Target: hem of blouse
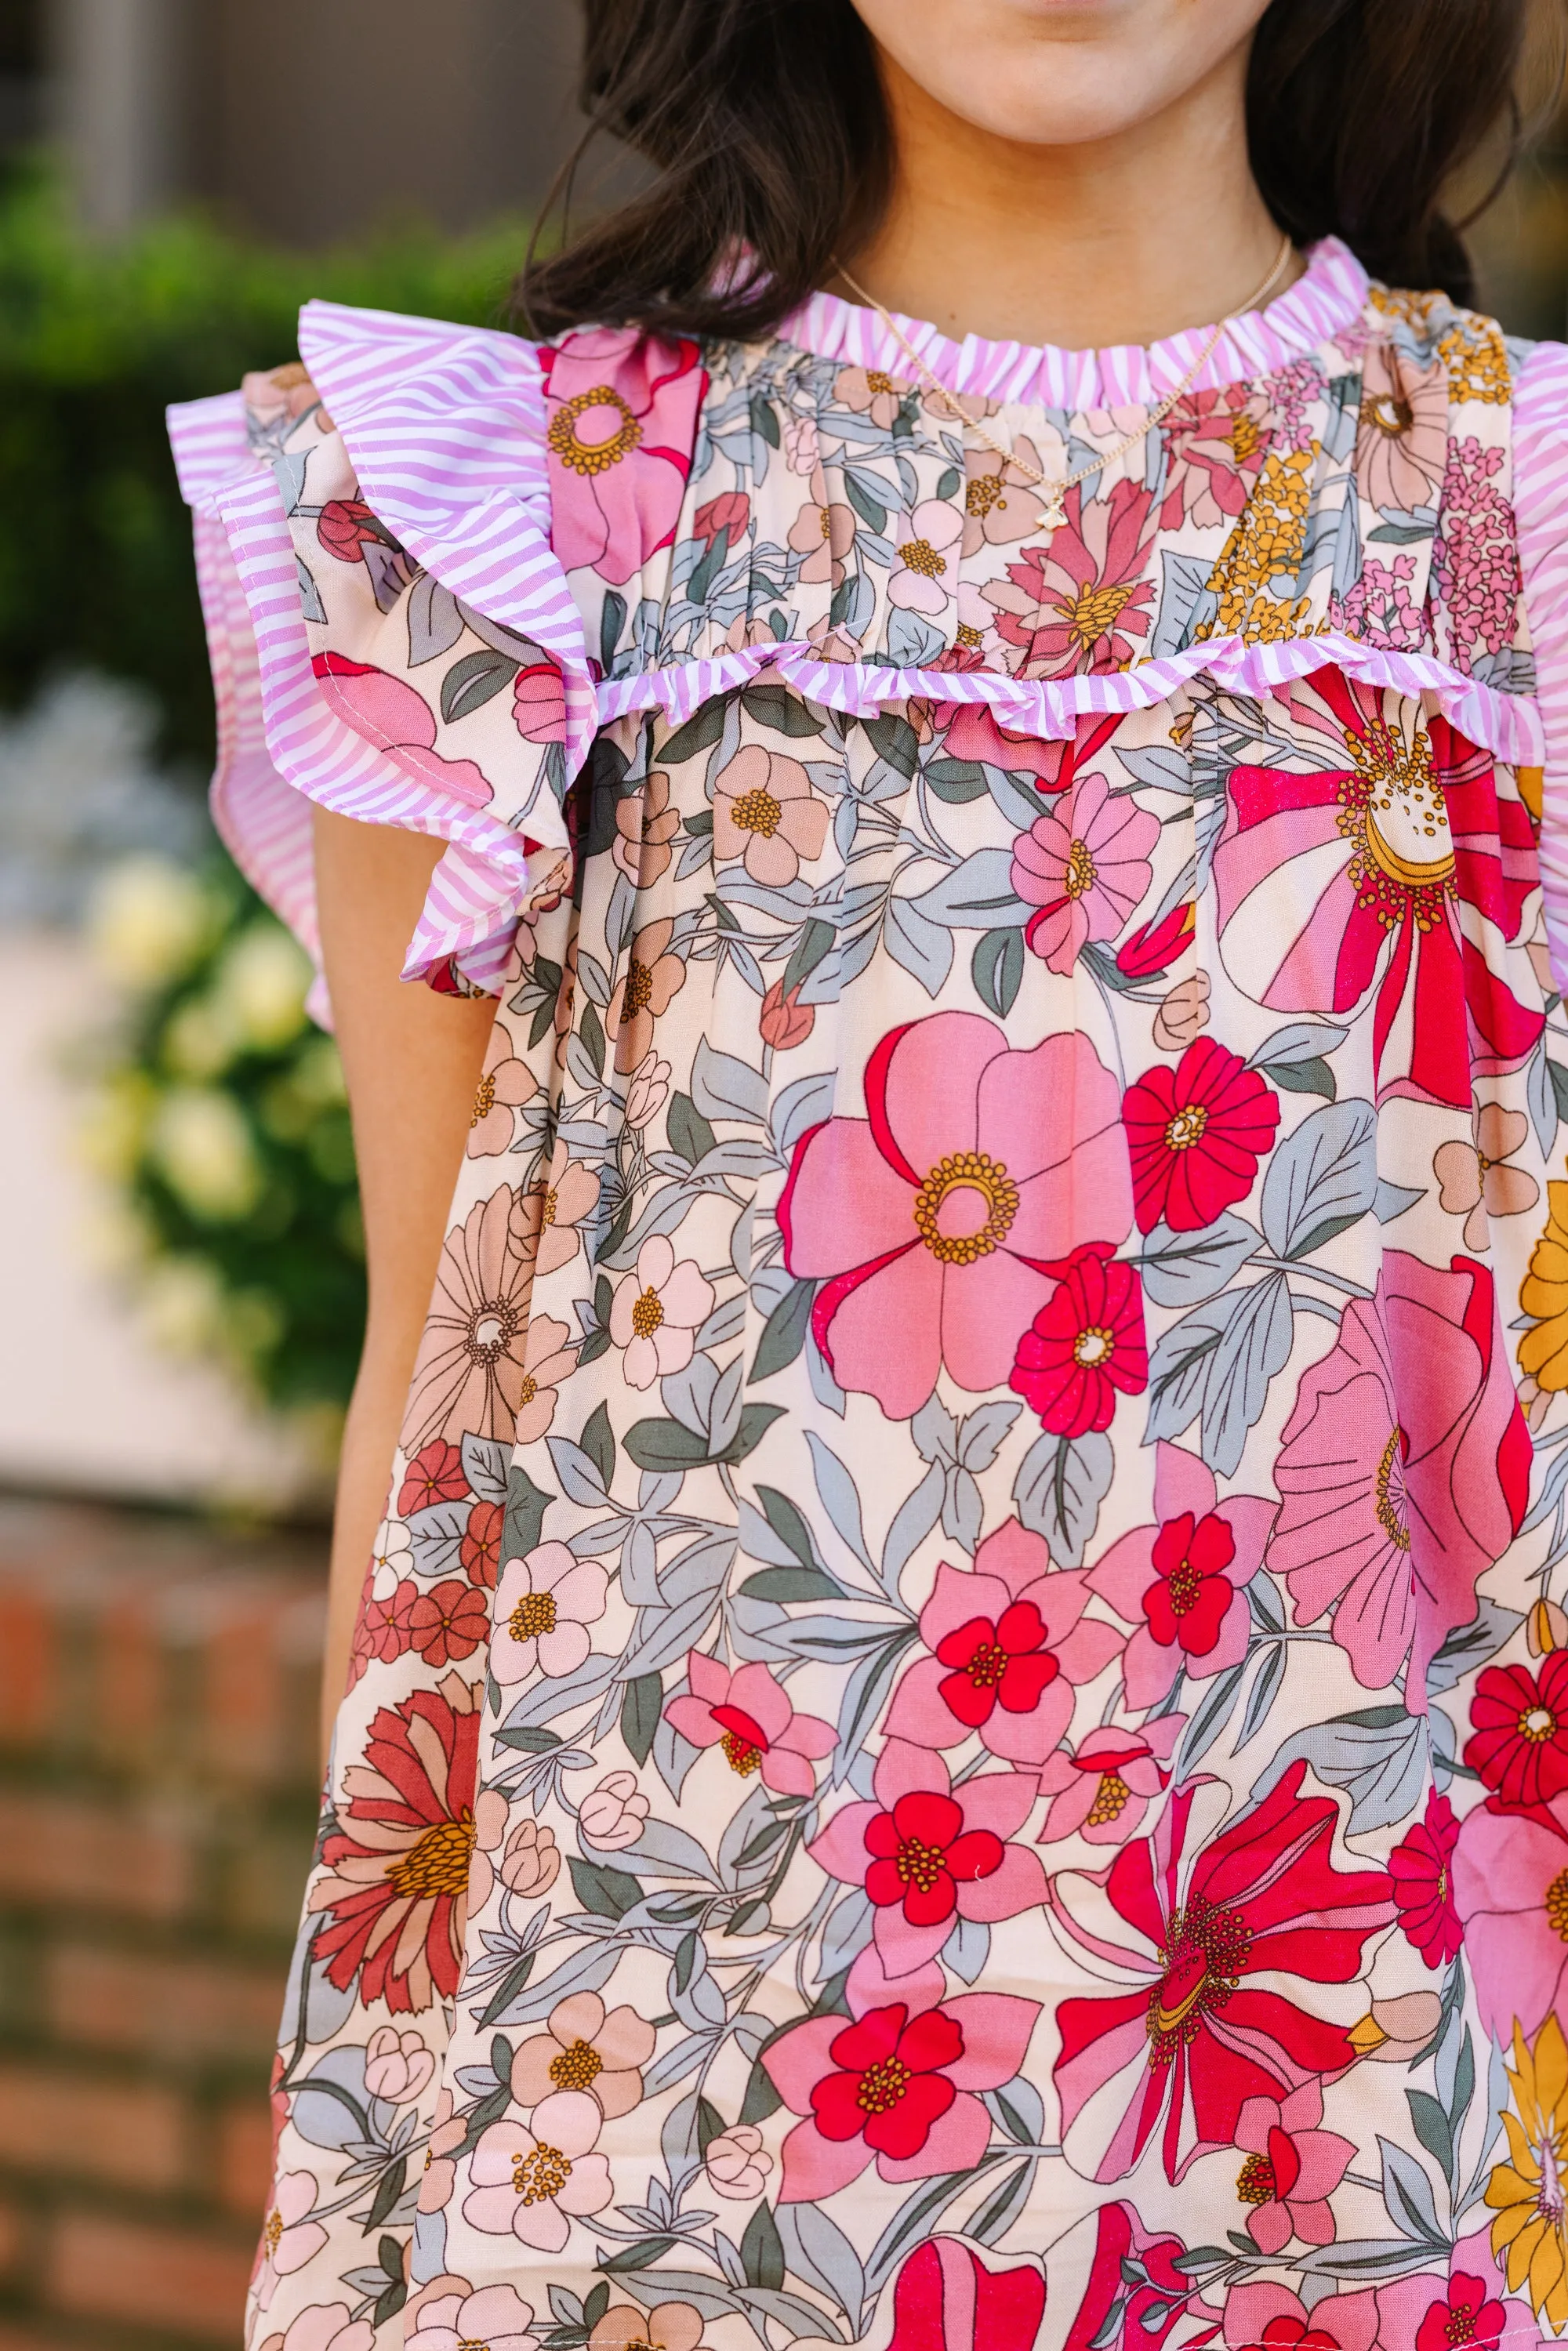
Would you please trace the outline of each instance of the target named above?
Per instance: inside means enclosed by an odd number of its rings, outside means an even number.
[[[319,692],[299,598],[297,560],[280,494],[269,470],[251,474],[212,496],[211,509],[225,530],[256,642],[262,724],[272,769],[307,799],[355,820],[440,837],[449,845],[434,871],[402,977],[419,979],[449,956],[473,982],[491,991],[509,953],[514,929],[537,880],[537,859],[570,852],[564,820],[553,807],[538,812],[551,820],[537,828],[556,837],[519,836],[486,812],[404,773],[391,758],[329,710]],[[244,818],[231,789],[225,795],[231,849],[243,838]]]
[[[602,683],[597,690],[601,725],[632,712],[658,707],[681,724],[708,700],[768,674],[779,678],[812,703],[851,716],[872,716],[889,704],[915,698],[956,705],[987,704],[999,726],[1040,739],[1071,739],[1082,715],[1129,713],[1155,706],[1200,673],[1228,690],[1259,695],[1330,666],[1354,681],[1415,696],[1427,696],[1465,738],[1512,766],[1540,766],[1544,756],[1540,715],[1533,697],[1508,694],[1458,672],[1435,656],[1369,646],[1338,632],[1252,645],[1237,636],[1213,639],[1126,670],[1029,682],[994,672],[936,670],[824,662],[814,645],[799,640],[746,648],[669,669]]]
[[[1066,409],[1073,413],[1159,400],[1201,356],[1215,324],[1194,327],[1153,343],[1079,350],[968,337],[953,340],[929,322],[894,312],[893,323],[946,389],[994,401]],[[1307,354],[1354,321],[1364,308],[1371,279],[1363,266],[1342,240],[1330,236],[1308,248],[1306,274],[1266,306],[1227,319],[1214,351],[1192,379],[1194,391],[1256,379]],[[910,379],[909,353],[875,310],[829,293],[817,292],[782,320],[779,340],[841,363],[882,370],[900,382]]]

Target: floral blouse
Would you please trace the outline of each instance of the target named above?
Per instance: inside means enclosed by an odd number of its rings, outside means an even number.
[[[587,329],[552,344],[312,304],[296,365],[175,414],[223,722],[215,814],[240,862],[313,946],[308,801],[444,841],[405,972],[498,1006],[360,1618],[273,2081],[278,2162],[252,2293],[252,2351],[733,2351],[803,2340],[905,2351],[1403,2351],[1539,2344],[1568,2327],[1568,1186],[1553,1174],[1568,1094],[1568,360],[1434,297],[1384,289],[1332,240],[1270,308],[1233,322],[1164,423],[1118,449],[1207,340],[1083,354],[904,332],[1010,459],[920,385],[874,314],[819,295],[764,344],[699,344]],[[1033,482],[1095,464],[1051,528]]]

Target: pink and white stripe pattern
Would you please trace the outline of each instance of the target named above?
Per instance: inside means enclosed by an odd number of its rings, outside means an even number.
[[[569,774],[577,772],[599,727],[627,713],[659,707],[681,722],[708,699],[767,671],[821,705],[861,716],[911,696],[988,705],[1003,726],[1050,739],[1070,737],[1079,714],[1152,707],[1200,671],[1236,692],[1261,693],[1331,663],[1356,680],[1431,700],[1468,737],[1512,764],[1544,768],[1542,864],[1554,969],[1568,978],[1568,348],[1539,345],[1517,384],[1514,476],[1526,602],[1541,676],[1540,700],[1501,693],[1427,655],[1378,650],[1339,633],[1251,646],[1229,636],[1105,674],[1024,682],[1003,674],[829,664],[806,642],[773,643],[595,685],[576,599],[550,545],[544,404],[537,348],[508,334],[314,302],[301,315],[300,350],[352,460],[363,496],[414,557],[462,601],[544,649],[566,681]],[[566,847],[559,810],[543,798],[526,816],[529,838],[409,775],[327,708],[313,676],[287,519],[270,470],[248,452],[239,394],[173,409],[169,421],[183,491],[196,511],[197,559],[218,698],[220,749],[213,799],[217,827],[239,863],[314,954],[318,949],[308,800],[447,841],[404,970],[413,977],[450,955],[478,986],[497,986],[529,885],[530,850]],[[1082,352],[945,336],[922,321],[897,322],[939,381],[958,393],[1092,412],[1158,401],[1200,353],[1209,330],[1196,329],[1150,346]],[[1366,273],[1333,238],[1314,247],[1303,278],[1265,309],[1229,321],[1196,387],[1270,372],[1353,326],[1367,297]],[[873,311],[818,294],[784,323],[784,339],[844,363],[906,373],[907,360]]]

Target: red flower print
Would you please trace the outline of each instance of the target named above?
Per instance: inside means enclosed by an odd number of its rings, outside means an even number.
[[[732,1771],[743,1779],[756,1771],[765,1786],[779,1793],[809,1798],[816,1789],[812,1761],[827,1757],[837,1742],[832,1728],[816,1717],[796,1713],[788,1696],[767,1666],[752,1661],[732,1672],[715,1658],[695,1649],[687,1657],[689,1692],[669,1701],[665,1717],[679,1734],[699,1748],[720,1747]]]
[[[502,1504],[481,1499],[473,1505],[459,1547],[459,1561],[471,1584],[493,1590],[497,1583],[505,1514]]]
[[[399,1517],[407,1518],[439,1502],[465,1500],[470,1491],[459,1447],[437,1437],[423,1447],[407,1464],[396,1503]]]
[[[354,1631],[350,1667],[350,1686],[360,1678],[371,1662],[391,1663],[414,1646],[411,1615],[419,1597],[418,1588],[412,1579],[402,1579],[384,1600],[369,1593],[366,1597]]]
[[[1140,1710],[1164,1699],[1183,1670],[1202,1680],[1239,1663],[1246,1652],[1250,1620],[1246,1588],[1261,1562],[1276,1505],[1259,1497],[1232,1496],[1220,1502],[1213,1474],[1197,1456],[1162,1442],[1155,1447],[1155,1509],[1158,1523],[1136,1527],[1117,1540],[1088,1575],[1089,1584],[1135,1628],[1127,1645],[1124,1667],[1128,1705]]]
[[[1148,888],[1152,871],[1148,859],[1159,837],[1159,820],[1124,791],[1113,793],[1103,775],[1092,770],[1077,778],[1058,801],[1015,840],[1010,875],[1017,896],[1036,908],[1025,929],[1026,945],[1055,972],[1069,973],[1086,943],[1113,940]]]
[[[1111,1426],[1117,1393],[1137,1394],[1147,1384],[1147,1358],[1139,1278],[1132,1265],[1115,1260],[1111,1245],[1092,1241],[1076,1249],[1070,1259],[1045,1270],[1057,1275],[1058,1286],[1020,1341],[1009,1384],[1037,1411],[1044,1429],[1073,1438]]]
[[[946,758],[972,764],[989,763],[1008,772],[1028,774],[1039,790],[1055,792],[1071,781],[1071,770],[1062,772],[1069,747],[1061,740],[1049,741],[1002,726],[987,703],[956,705],[948,719],[942,748]]]
[[[1062,2046],[1054,2071],[1072,2167],[1103,2182],[1131,2170],[1166,2115],[1162,2153],[1166,2177],[1175,2182],[1200,2153],[1233,2144],[1249,2098],[1283,2099],[1312,2078],[1346,2070],[1357,2054],[1347,2030],[1248,1980],[1289,1973],[1316,1983],[1349,1983],[1360,1972],[1364,1939],[1394,1917],[1390,1881],[1385,1871],[1338,1872],[1332,1860],[1338,1810],[1333,1798],[1302,1796],[1306,1762],[1298,1760],[1252,1812],[1232,1822],[1187,1865],[1183,1851],[1195,1791],[1176,1792],[1152,1838],[1128,1844],[1103,1873],[1062,1872],[1051,1880],[1051,1913],[1065,1938],[1092,1953],[1098,1972],[1118,1966],[1130,1980],[1124,1993],[1063,2001],[1056,2014]]]
[[[1401,1931],[1432,1970],[1447,1964],[1457,1953],[1464,1938],[1452,1886],[1452,1864],[1460,1827],[1448,1797],[1430,1791],[1423,1821],[1414,1825],[1388,1859]]]
[[[1226,2296],[1223,2340],[1237,2351],[1371,2351],[1378,2327],[1378,2308],[1369,2291],[1328,2296],[1315,2304],[1310,2315],[1297,2295],[1281,2283],[1260,2283],[1233,2286]]]
[[[1026,2257],[1007,2262],[948,2237],[928,2238],[902,2265],[894,2289],[894,2325],[888,2351],[1032,2351],[1045,2313],[1046,2280],[1042,2265]]]
[[[1196,905],[1189,902],[1177,906],[1163,918],[1137,927],[1125,940],[1116,955],[1116,967],[1125,977],[1134,980],[1160,977],[1185,952],[1196,931]]]
[[[1164,1647],[1178,1644],[1192,1656],[1207,1656],[1215,1647],[1234,1598],[1234,1588],[1226,1572],[1236,1558],[1235,1534],[1227,1520],[1212,1513],[1199,1520],[1189,1510],[1160,1528],[1153,1547],[1152,1561],[1155,1576],[1144,1599],[1152,1638]]]
[[[934,1957],[947,1938],[955,1916],[992,1924],[1043,1904],[1047,1887],[1042,1866],[1033,1851],[1007,1842],[1025,1825],[1035,1801],[1035,1779],[1030,1772],[983,1772],[963,1781],[955,1792],[946,1765],[932,1749],[887,1737],[872,1781],[874,1801],[842,1805],[809,1848],[813,1861],[842,1883],[863,1886],[875,1911],[874,1941],[888,1977],[906,1977]]]
[[[1483,2281],[1458,2271],[1449,2278],[1447,2294],[1430,2304],[1416,2334],[1414,2351],[1455,2351],[1455,2346],[1465,2346],[1465,2351],[1491,2351],[1501,2340],[1508,2315],[1503,2302],[1489,2295]]]
[[[439,1583],[417,1599],[408,1619],[413,1646],[427,1663],[437,1667],[468,1657],[488,1637],[489,1610],[486,1593],[469,1583],[453,1579]]]
[[[1106,499],[1086,499],[1081,485],[1067,492],[1064,519],[1044,546],[1030,548],[1007,568],[1007,578],[982,590],[987,601],[998,610],[998,632],[1009,649],[1009,669],[1028,679],[1128,668],[1148,632],[1155,584],[1145,575],[1148,540],[1154,525],[1152,493],[1125,478],[1115,485]]]
[[[873,2159],[883,2180],[906,2181],[972,2168],[985,2153],[992,2126],[979,2093],[1000,2087],[1019,2073],[1040,2006],[1009,1995],[980,1993],[936,2001],[930,1991],[894,2002],[861,2005],[851,1984],[852,2022],[836,2015],[809,2018],[768,2046],[761,2060],[783,2102],[802,2119],[783,2144],[781,2202],[821,2200],[859,2178]]]
[[[1552,1825],[1548,1805],[1568,1787],[1568,1651],[1556,1651],[1542,1661],[1538,1680],[1522,1663],[1487,1668],[1480,1674],[1470,1706],[1472,1734],[1464,1750],[1464,1762],[1478,1773],[1490,1792],[1486,1804],[1492,1813],[1520,1812]]]
[[[1283,1500],[1268,1551],[1270,1564],[1288,1583],[1298,1623],[1308,1625],[1332,1608],[1333,1636],[1365,1687],[1385,1687],[1409,1654],[1408,1691],[1423,1691],[1427,1665],[1449,1632],[1475,1618],[1479,1579],[1504,1552],[1525,1516],[1531,1447],[1515,1391],[1490,1270],[1463,1257],[1441,1270],[1402,1250],[1385,1248],[1374,1301],[1349,1303],[1335,1346],[1303,1374],[1273,1473]]]
[[[822,1279],[812,1310],[812,1333],[842,1386],[874,1396],[889,1417],[906,1418],[928,1399],[943,1365],[959,1385],[977,1392],[1001,1385],[1032,1313],[1051,1295],[1052,1261],[1088,1234],[1117,1246],[1131,1226],[1131,1199],[1115,1081],[1086,1038],[1073,1031],[1051,1035],[1032,1050],[1011,1050],[1000,1028],[977,1015],[950,1011],[909,1023],[883,1037],[865,1069],[865,1119],[834,1116],[800,1138],[778,1212],[791,1274]]]
[[[1279,1100],[1260,1075],[1247,1069],[1240,1057],[1207,1037],[1190,1044],[1175,1071],[1159,1064],[1127,1087],[1123,1108],[1133,1172],[1135,1217],[1140,1231],[1147,1233],[1163,1219],[1175,1232],[1203,1229],[1250,1190],[1260,1161],[1272,1146],[1281,1114]]]
[[[1498,976],[1503,945],[1515,939],[1534,870],[1529,814],[1521,801],[1499,799],[1491,758],[1466,742],[1440,715],[1419,726],[1398,699],[1322,669],[1292,694],[1292,718],[1322,737],[1330,765],[1317,771],[1237,766],[1229,774],[1228,820],[1214,862],[1222,957],[1235,984],[1270,1010],[1345,1014],[1375,995],[1374,1042],[1377,1091],[1470,1109],[1473,1078],[1519,1067],[1532,1050],[1543,1025],[1539,1006],[1520,1003]],[[1462,904],[1470,931],[1483,925],[1493,940],[1490,957],[1459,923]]]
[[[1167,487],[1161,513],[1162,528],[1176,530],[1186,520],[1204,529],[1218,528],[1241,515],[1273,438],[1267,399],[1243,384],[1186,393],[1168,413],[1161,429],[1167,454]]]
[[[379,542],[401,554],[396,540],[364,501],[357,499],[331,499],[324,505],[318,518],[317,534],[319,545],[336,559],[350,565],[360,562],[365,541]]]
[[[323,703],[329,711],[415,782],[472,805],[485,807],[493,798],[492,783],[473,759],[451,760],[434,750],[439,728],[435,710],[404,678],[336,653],[327,652],[313,656],[312,668]]]
[[[568,732],[566,692],[562,673],[555,664],[546,661],[522,666],[513,682],[513,717],[518,732],[525,739],[537,743],[565,742]]]
[[[883,1736],[937,1750],[955,1746],[975,1730],[991,1752],[1036,1769],[1058,1746],[1071,1720],[1072,1686],[1093,1680],[1122,1645],[1113,1626],[1083,1614],[1090,1595],[1081,1571],[1052,1571],[1047,1542],[1012,1519],[984,1540],[970,1571],[942,1562],[920,1619],[920,1637],[931,1655],[909,1667],[896,1686]]]
[[[421,1690],[395,1708],[381,1708],[372,1718],[361,1761],[345,1774],[346,1800],[321,1850],[325,1873],[311,1888],[310,1907],[328,1916],[315,1932],[314,1955],[340,1991],[358,1982],[362,2003],[384,2000],[392,2012],[421,2011],[455,1994],[461,1970],[469,1862],[475,1841],[474,1807],[481,1685],[469,1686],[453,1672],[434,1689]]]
[[[668,342],[632,328],[591,328],[570,332],[538,351],[548,420],[546,434],[553,549],[567,571],[591,567],[606,582],[621,586],[674,537],[690,470],[695,425],[708,381],[696,342]]]
[[[748,525],[750,511],[749,499],[745,493],[732,491],[721,494],[699,506],[692,519],[693,535],[710,547],[716,538],[724,538],[726,552],[745,535]]]
[[[1188,2310],[1198,2290],[1178,2263],[1186,2250],[1178,2237],[1150,2235],[1132,2206],[1119,2202],[1101,2206],[1093,2218],[1095,2246],[1088,2281],[1062,2351],[1164,2351],[1175,2321]],[[1183,2351],[1195,2351],[1218,2340],[1218,2325],[1183,2333]]]

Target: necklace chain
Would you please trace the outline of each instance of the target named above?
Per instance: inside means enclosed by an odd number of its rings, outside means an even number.
[[[1109,466],[1163,422],[1186,392],[1214,354],[1227,328],[1239,317],[1260,307],[1291,263],[1294,254],[1293,242],[1287,232],[1267,277],[1243,302],[1217,323],[1199,354],[1172,389],[1148,413],[1145,421],[1125,434],[1113,448],[1054,482],[1040,468],[997,439],[962,407],[956,394],[940,381],[882,303],[867,293],[841,265],[837,275],[861,303],[873,309],[909,360],[925,389],[1006,464],[1047,495],[1040,528],[1053,531],[1064,522],[1064,498],[1070,489]]]

